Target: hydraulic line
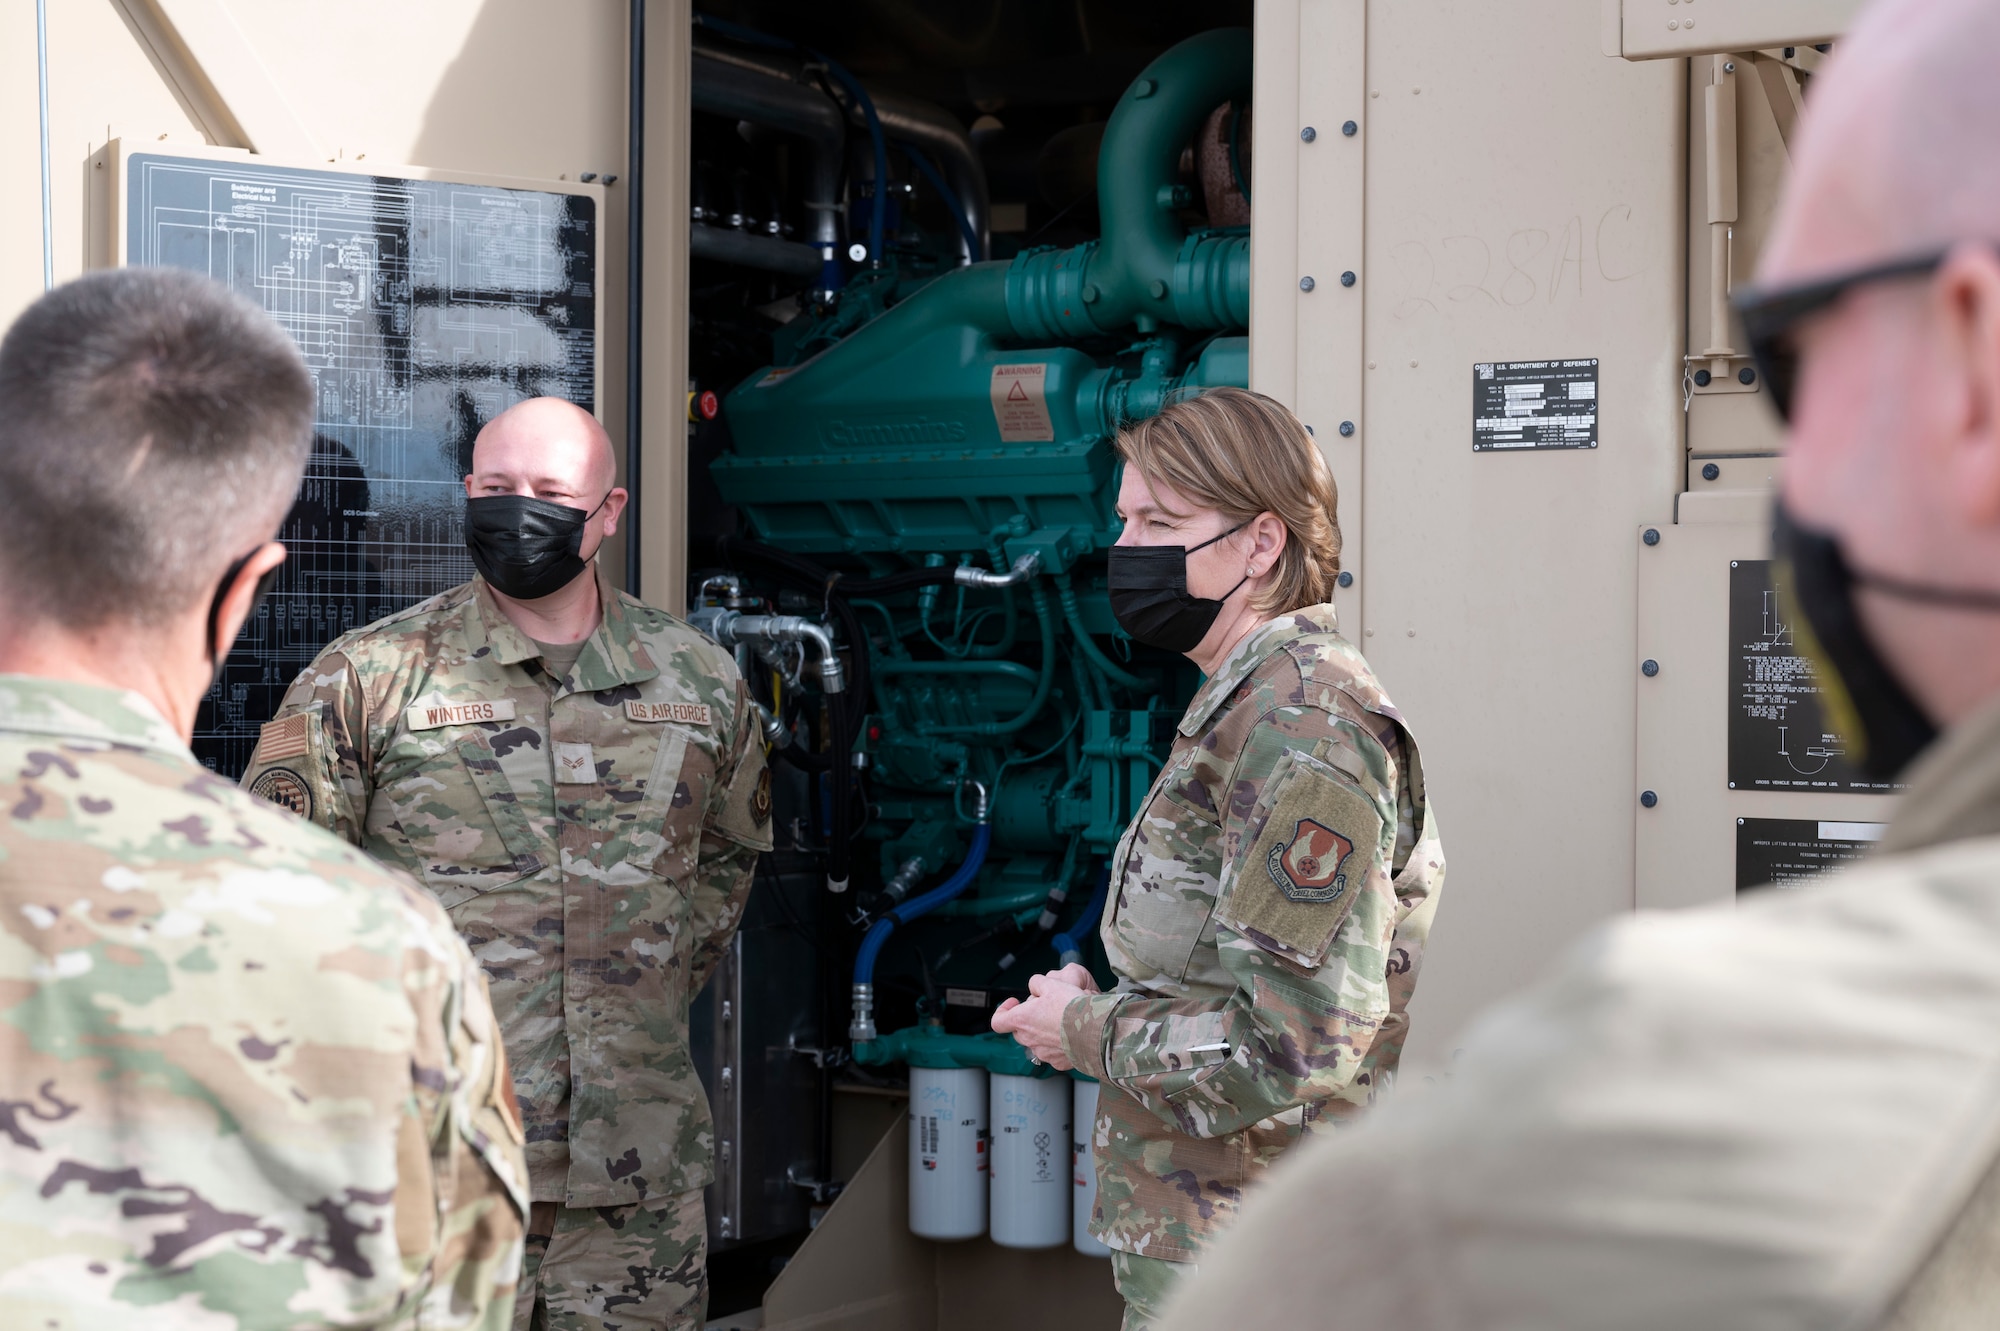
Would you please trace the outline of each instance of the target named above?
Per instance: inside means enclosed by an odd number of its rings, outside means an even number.
[[[1083,626],[1075,595],[1067,574],[1060,574],[1055,579],[1059,598],[1065,619],[1077,644],[1087,659],[1112,682],[1128,689],[1150,691],[1154,686],[1146,680],[1119,667],[1106,656]]]
[[[966,858],[955,873],[942,885],[895,908],[877,920],[868,931],[856,956],[853,984],[853,1017],[849,1032],[850,1039],[858,1042],[873,1041],[877,1034],[873,1019],[873,971],[882,948],[898,925],[918,918],[957,896],[971,886],[984,862],[991,840],[991,829],[982,794],[979,822]]]
[[[1066,930],[1055,935],[1051,941],[1058,954],[1058,964],[1064,966],[1082,961],[1082,950],[1078,940],[1088,938],[1098,922],[1107,898],[1111,870],[1108,864],[1100,876],[1098,884],[1082,916]]]
[[[1055,640],[1053,617],[1039,583],[1029,582],[1029,593],[1041,634],[1041,663],[1035,692],[1020,714],[1002,721],[955,726],[928,725],[919,727],[921,733],[932,736],[972,736],[980,738],[998,738],[1015,734],[1030,724],[1043,710],[1051,693],[1055,674]]]

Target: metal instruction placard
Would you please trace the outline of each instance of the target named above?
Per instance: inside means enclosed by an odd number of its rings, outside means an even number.
[[[1598,447],[1598,359],[1582,359],[1476,363],[1473,374],[1473,451],[1588,449]]]
[[[1729,590],[1730,709],[1728,714],[1727,771],[1729,788],[1887,793],[1902,786],[1870,779],[1849,759],[1850,743],[1828,725],[1818,700],[1823,687],[1815,665],[1798,650],[1791,625],[1786,621],[1773,560],[1731,560]]]
[[[292,679],[335,637],[467,580],[472,572],[462,539],[463,488],[472,438],[500,410],[530,396],[553,395],[595,409],[597,346],[597,200],[580,194],[296,168],[225,159],[134,153],[125,159],[122,197],[126,263],[179,266],[217,278],[258,303],[296,340],[316,383],[317,406],[312,454],[297,502],[277,535],[290,551],[272,593],[248,622],[198,713],[192,746],[200,762],[226,776],[237,776]]]
[[[1821,874],[1861,859],[1882,835],[1885,823],[1802,819],[1737,818],[1735,882],[1737,892],[1768,886],[1795,890]]]

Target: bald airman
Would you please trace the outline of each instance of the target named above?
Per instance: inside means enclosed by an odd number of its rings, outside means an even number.
[[[466,479],[465,539],[478,573],[470,582],[334,641],[297,680],[262,738],[244,782],[423,881],[488,971],[525,1126],[533,1203],[515,1324],[520,1328],[670,1327],[700,1327],[706,1292],[703,1187],[712,1179],[712,1120],[688,1053],[688,1006],[726,950],[745,906],[757,854],[771,846],[769,780],[757,721],[731,656],[675,617],[613,590],[598,558],[627,505],[609,438],[588,411],[556,398],[516,403],[480,430]]]

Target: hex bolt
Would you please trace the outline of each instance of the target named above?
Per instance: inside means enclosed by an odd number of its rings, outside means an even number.
[[[1298,283],[1299,289],[1303,292],[1311,292],[1315,286],[1315,281],[1312,276],[1308,275],[1301,278]]]
[[[1309,125],[1302,128],[1300,132],[1300,137],[1303,142],[1310,143],[1314,142],[1316,138],[1316,129]]]
[[[1644,530],[1642,537],[1643,543],[1651,547],[1659,544],[1661,537],[1658,529],[1650,527]]]
[[[1352,421],[1344,421],[1340,423],[1339,430],[1340,435],[1344,437],[1350,437],[1354,435],[1356,427]]]
[[[1342,124],[1342,132],[1344,136],[1352,137],[1358,133],[1358,126],[1356,122],[1352,120],[1348,120]]]
[[[1357,280],[1356,275],[1353,271],[1344,271],[1341,275],[1340,282],[1345,287],[1352,287]]]
[[[1087,304],[1095,303],[1100,297],[1100,292],[1095,284],[1085,284],[1082,288],[1080,294],[1083,301]]]
[[[1658,675],[1660,668],[1657,660],[1649,658],[1642,662],[1641,669],[1643,675],[1650,678]]]
[[[1747,366],[1739,370],[1737,377],[1740,383],[1747,386],[1756,383],[1757,375],[1755,369]]]
[[[1707,387],[1713,378],[1709,370],[1703,369],[1694,372],[1693,380],[1697,387]]]
[[[1649,809],[1655,807],[1659,801],[1658,795],[1653,790],[1645,790],[1640,793],[1640,802],[1642,806]]]
[[[1337,575],[1337,582],[1340,587],[1344,588],[1351,587],[1354,582],[1354,576],[1352,572],[1344,570]]]
[[[1720,469],[1718,464],[1711,462],[1703,465],[1701,475],[1704,480],[1713,481],[1719,479]]]

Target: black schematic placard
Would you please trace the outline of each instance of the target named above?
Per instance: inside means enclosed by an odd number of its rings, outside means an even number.
[[[1585,359],[1479,363],[1474,366],[1473,395],[1473,451],[1578,449],[1598,447],[1598,359]]]
[[[469,579],[473,569],[462,539],[463,487],[473,438],[486,421],[527,396],[560,396],[591,410],[596,400],[597,202],[589,195],[286,167],[250,159],[226,161],[137,153],[128,158],[125,198],[128,263],[182,267],[217,279],[264,307],[300,348],[318,391],[312,452],[297,501],[278,534],[290,553],[272,592],[242,631],[197,714],[192,747],[198,761],[229,778],[240,774],[290,682],[332,638]]]
[[[1876,822],[1757,818],[1738,818],[1735,861],[1736,888],[1738,892],[1767,886],[1795,890],[1820,875],[1861,859],[1881,836],[1887,824]]]
[[[1872,781],[1849,757],[1851,746],[1826,720],[1818,699],[1823,687],[1814,664],[1800,653],[1781,606],[1783,589],[1774,582],[1774,563],[1767,560],[1731,560],[1728,607],[1730,692],[1727,734],[1727,772],[1729,788],[1886,793],[1902,787],[1893,783]]]

